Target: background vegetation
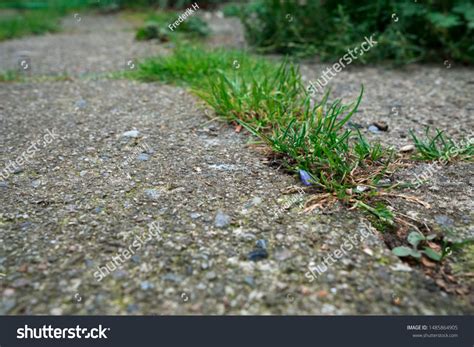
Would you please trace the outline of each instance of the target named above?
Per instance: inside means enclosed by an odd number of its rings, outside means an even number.
[[[43,0],[37,1],[17,0],[0,2],[0,16],[0,41],[30,35],[37,35],[60,30],[60,20],[66,14],[76,10],[93,9],[107,13],[123,9],[146,10],[150,15],[148,28],[144,27],[141,33],[136,36],[140,39],[162,38],[160,30],[156,30],[158,26],[162,29],[162,23],[165,19],[169,23],[173,13],[152,14],[154,9],[181,9],[197,1],[185,0],[99,0]],[[185,21],[179,30],[199,36],[205,36],[209,33],[206,23],[197,18]],[[200,8],[211,8],[224,1],[216,0],[198,1]]]
[[[260,0],[242,7],[239,14],[245,26],[247,40],[261,51],[287,54],[308,55],[317,54],[323,60],[339,59],[346,51],[364,40],[364,36],[376,35],[378,43],[377,48],[362,57],[358,62],[390,60],[400,63],[407,63],[417,61],[438,61],[451,58],[464,63],[474,63],[474,3],[469,0],[433,0],[414,2],[387,0],[379,0],[361,3],[353,0],[327,0],[323,1],[313,0],[304,1],[292,0]],[[235,13],[235,5],[225,12],[229,14]]]

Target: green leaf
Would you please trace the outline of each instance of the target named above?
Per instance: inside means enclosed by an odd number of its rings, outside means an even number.
[[[427,235],[426,240],[430,241],[436,238],[437,235],[435,234],[433,234],[428,236]]]
[[[411,232],[408,237],[407,239],[410,244],[415,248],[418,246],[419,242],[425,240],[425,236],[418,232]]]
[[[410,248],[403,246],[399,246],[401,247],[397,247],[393,249],[392,248],[392,253],[397,256],[400,257],[410,256],[411,255],[413,250]]]
[[[421,252],[425,254],[425,255],[433,260],[438,261],[440,261],[442,258],[441,254],[438,253],[431,249],[432,248],[425,247],[423,251]]]
[[[440,28],[448,28],[460,25],[462,23],[457,15],[449,14],[445,14],[438,12],[433,12],[428,14],[428,18],[433,25]]]

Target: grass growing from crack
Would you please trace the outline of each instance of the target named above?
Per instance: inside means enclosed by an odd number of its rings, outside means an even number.
[[[17,72],[19,71],[12,70],[8,70],[6,71],[0,71],[0,81],[1,83],[6,82],[15,82],[22,81],[22,76]]]
[[[312,185],[310,190],[314,195],[307,200],[306,210],[327,206],[339,200],[347,205],[364,210],[382,223],[382,227],[393,227],[398,217],[381,202],[388,196],[395,196],[419,203],[417,198],[391,193],[392,187],[379,185],[379,180],[391,174],[399,164],[393,152],[384,148],[378,143],[369,143],[359,131],[353,131],[347,124],[357,111],[363,96],[363,86],[357,99],[347,104],[338,99],[332,101],[328,92],[319,100],[314,100],[305,87],[298,68],[287,60],[279,65],[238,51],[218,50],[208,51],[200,48],[178,46],[174,53],[165,57],[149,59],[138,65],[138,70],[131,73],[131,77],[146,81],[172,82],[188,86],[220,116],[227,121],[239,123],[260,139],[270,149],[275,160],[287,169],[295,173],[301,171],[307,172]],[[419,151],[424,150],[419,140]]]
[[[304,170],[310,174],[312,183],[324,191],[336,194],[338,198],[350,198],[350,190],[361,184],[371,185],[384,174],[392,156],[378,144],[371,144],[359,133],[355,133],[346,126],[356,111],[362,99],[363,87],[356,101],[350,104],[343,104],[341,100],[329,101],[329,92],[318,102],[314,102],[304,86],[298,68],[286,60],[278,67],[251,71],[251,73],[237,69],[231,72],[218,71],[206,82],[206,88],[200,88],[195,92],[219,114],[227,120],[238,122],[269,146],[281,159],[284,165],[292,171]]]
[[[472,139],[468,139],[457,144],[450,138],[446,137],[442,131],[436,128],[436,133],[433,135],[430,134],[430,129],[426,127],[425,138],[418,138],[413,131],[409,131],[415,144],[417,151],[416,159],[425,160],[439,160],[441,159],[447,162],[455,159],[468,160],[472,160],[474,155],[474,145]]]
[[[240,51],[236,51],[220,49],[211,51],[207,51],[197,47],[178,45],[173,54],[165,57],[152,58],[147,59],[140,63],[137,70],[130,73],[129,76],[143,81],[158,81],[192,86],[196,88],[201,88],[205,89],[209,88],[208,81],[214,77],[220,72],[230,73],[241,65],[246,67],[246,73],[251,74],[253,70],[257,72],[266,70],[271,71],[271,64],[264,60],[253,58]]]
[[[238,123],[260,139],[271,151],[276,161],[293,172],[305,172],[312,186],[306,191],[311,194],[305,204],[305,211],[328,207],[338,201],[351,209],[357,208],[367,214],[373,225],[383,233],[395,235],[400,228],[419,228],[387,204],[387,198],[391,196],[426,205],[415,197],[392,192],[396,185],[378,183],[383,177],[390,176],[400,163],[393,152],[384,148],[378,143],[369,143],[359,131],[354,131],[347,125],[358,109],[363,96],[363,86],[357,99],[347,105],[338,99],[332,101],[328,92],[319,100],[314,100],[305,88],[298,68],[288,61],[278,65],[235,51],[230,52],[221,50],[207,51],[198,48],[180,47],[173,54],[162,58],[150,59],[139,65],[134,77],[144,80],[172,82],[187,85],[221,117],[229,122]],[[423,249],[423,255],[442,260],[445,254],[445,245],[441,256],[429,247]],[[418,140],[417,147],[421,155],[432,147]]]
[[[359,96],[353,103],[345,104],[340,100],[329,100],[329,92],[319,101],[315,102],[305,88],[298,68],[288,61],[284,61],[279,66],[266,60],[253,57],[239,51],[217,50],[209,51],[194,47],[180,46],[172,55],[161,58],[148,59],[139,65],[137,71],[132,72],[132,77],[147,81],[161,81],[189,85],[221,118],[239,123],[268,145],[286,168],[292,171],[304,170],[309,173],[313,185],[321,191],[335,196],[335,200],[351,200],[368,197],[368,193],[357,195],[353,190],[359,185],[375,185],[378,179],[384,176],[392,160],[392,156],[378,144],[370,144],[359,132],[355,133],[346,126],[360,104],[363,94],[363,87]]]
[[[298,70],[292,65],[285,63],[279,67],[262,61],[249,59],[240,55],[237,66],[230,70],[217,70],[213,76],[206,81],[205,88],[195,88],[195,92],[221,116],[228,120],[240,122],[258,136],[266,134],[268,130],[272,130],[277,125],[285,126],[290,125],[291,119],[288,115],[292,112],[299,112],[300,91],[304,90]]]

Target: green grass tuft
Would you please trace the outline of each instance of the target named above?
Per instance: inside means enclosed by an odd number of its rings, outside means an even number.
[[[472,139],[468,139],[465,141],[461,141],[460,144],[456,144],[452,139],[445,136],[443,131],[436,129],[436,135],[430,135],[430,129],[426,128],[424,139],[418,138],[413,131],[409,131],[415,144],[417,151],[416,158],[423,160],[442,160],[448,162],[456,159],[467,160],[472,160],[474,153],[474,145]]]
[[[7,70],[9,71],[4,71],[0,72],[0,82],[4,83],[5,82],[17,82],[22,80],[22,76],[15,70]]]
[[[178,46],[174,52],[167,56],[149,59],[139,64],[137,70],[130,73],[129,77],[147,81],[170,82],[188,86],[220,116],[227,121],[241,124],[271,149],[275,160],[291,172],[305,171],[310,175],[316,200],[320,198],[329,204],[337,200],[366,210],[387,225],[392,225],[394,216],[388,209],[379,206],[371,207],[372,203],[377,203],[378,190],[373,188],[385,174],[393,169],[393,153],[386,150],[378,143],[369,143],[360,132],[354,132],[346,125],[356,112],[362,100],[363,88],[355,101],[346,105],[339,99],[331,100],[328,92],[319,100],[315,101],[304,86],[298,67],[287,60],[279,64],[238,51],[219,50],[206,50],[198,47]],[[358,186],[366,186],[361,191]]]
[[[208,78],[217,76],[219,72],[223,71],[230,72],[240,66],[247,66],[247,69],[257,68],[259,69],[269,65],[266,61],[249,57],[241,52],[221,49],[209,51],[193,46],[186,46],[178,45],[172,55],[147,59],[140,63],[136,72],[130,76],[143,81],[158,81],[189,85],[190,86],[198,86],[205,88],[204,84],[207,83]]]

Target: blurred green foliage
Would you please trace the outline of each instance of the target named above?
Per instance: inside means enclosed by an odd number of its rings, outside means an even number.
[[[66,1],[62,0],[45,0],[40,2],[34,1],[16,0],[18,1],[6,1],[0,2],[0,9],[9,9],[4,13],[0,12],[0,41],[28,35],[36,35],[45,33],[58,31],[60,27],[60,18],[71,8],[84,6],[86,2],[79,0]]]
[[[318,54],[322,60],[331,60],[340,58],[346,51],[362,42],[365,36],[373,35],[378,42],[376,47],[359,59],[360,62],[390,60],[400,64],[418,61],[437,61],[451,59],[466,63],[474,63],[474,3],[470,0],[427,0],[415,2],[388,0],[377,0],[363,4],[354,0],[260,0],[247,5],[240,16],[245,26],[248,41],[261,51],[287,54],[306,55]]]
[[[144,25],[137,30],[136,37],[137,40],[149,40],[156,39],[162,42],[166,42],[169,41],[169,37],[168,33],[158,22],[152,21],[147,21]]]
[[[197,3],[200,9],[214,7],[219,4],[225,2],[221,0],[203,0],[199,1],[193,0],[107,0],[110,2],[116,4],[122,8],[142,8],[149,7],[170,8],[181,9],[187,7],[195,3]]]
[[[200,8],[206,8],[213,7],[225,2],[225,0],[203,0],[199,1],[193,0],[35,0],[2,0],[0,3],[0,8],[32,10],[47,9],[67,9],[83,7],[109,7],[114,6],[122,8],[144,8],[148,7],[171,8],[184,8],[196,3],[198,4]]]
[[[195,17],[193,16],[189,17],[172,31],[168,27],[168,25],[175,22],[179,15],[177,12],[164,11],[154,13],[148,16],[144,25],[137,30],[136,37],[137,40],[146,40],[157,39],[163,42],[169,41],[172,38],[176,38],[176,36],[182,34],[187,37],[192,38],[201,37],[205,37],[209,35],[210,29],[207,23],[199,17]]]
[[[245,5],[244,4],[230,3],[222,7],[222,11],[225,17],[236,17],[240,16]]]
[[[58,11],[42,10],[40,11],[24,11],[7,16],[0,16],[0,41],[28,35],[33,35],[42,34],[48,32],[54,32],[59,30],[59,22],[61,15]]]
[[[0,10],[7,10],[0,13],[0,41],[30,35],[59,31],[61,17],[74,10],[95,9],[106,12],[122,9],[144,9],[148,10],[152,8],[186,8],[197,1],[179,0],[175,1],[165,0],[63,0],[40,0],[36,1],[28,0],[0,1]],[[165,26],[177,19],[168,15],[164,24],[162,19],[151,18],[147,24],[138,30],[137,39],[148,39],[157,38],[163,41],[168,40]],[[208,35],[210,31],[206,23],[199,18],[190,17],[179,26],[179,31],[191,35],[203,37]],[[199,1],[198,5],[203,8],[215,5],[220,1],[213,0],[209,1]]]

